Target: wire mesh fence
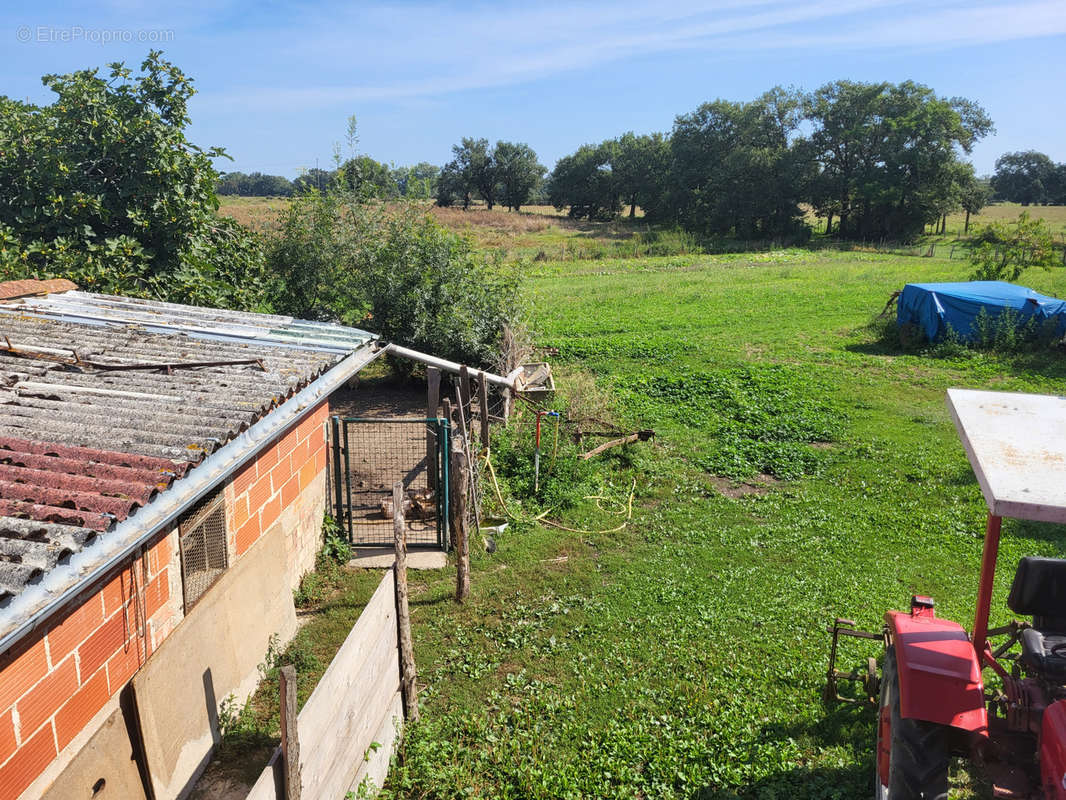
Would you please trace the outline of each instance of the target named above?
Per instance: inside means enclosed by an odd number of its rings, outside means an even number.
[[[334,417],[331,427],[331,502],[334,518],[355,546],[392,547],[394,542],[392,487],[399,480],[404,486],[403,512],[408,547],[447,547],[446,492],[438,490],[446,484],[446,436],[442,435],[444,422],[434,419],[381,418],[363,419]]]

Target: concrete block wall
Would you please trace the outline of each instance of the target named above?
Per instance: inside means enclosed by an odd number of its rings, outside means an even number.
[[[73,605],[0,657],[0,800],[37,797],[117,705],[119,692],[184,616],[178,532],[175,528],[154,538],[141,554],[91,588]],[[320,544],[325,492],[327,402],[322,403],[258,454],[225,486],[230,563],[239,558],[258,538],[278,524],[287,531],[288,574],[293,589],[311,568]]]

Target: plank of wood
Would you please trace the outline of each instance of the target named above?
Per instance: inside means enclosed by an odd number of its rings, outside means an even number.
[[[451,508],[452,524],[455,534],[457,566],[456,602],[462,603],[467,597],[470,589],[469,540],[467,508],[467,501],[469,485],[469,472],[467,466],[468,457],[464,447],[460,445],[453,448],[451,462],[452,488],[452,499]]]
[[[483,450],[488,450],[490,438],[490,422],[488,408],[488,386],[486,374],[483,372],[479,372],[479,408],[481,420],[481,446]]]
[[[348,674],[349,684],[334,700],[334,706],[327,718],[313,722],[301,716],[300,725],[305,755],[303,764],[304,796],[309,797],[341,797],[346,786],[350,784],[361,761],[384,717],[390,699],[399,689],[399,665],[395,621],[390,631],[381,631],[381,639],[364,643],[373,651],[373,656],[366,659],[358,670]],[[314,749],[307,743],[315,740]]]
[[[612,440],[602,444],[591,450],[581,455],[579,459],[587,460],[611,448],[639,441],[646,441],[655,435],[653,430],[642,430],[629,435]]]
[[[323,726],[337,709],[337,698],[346,696],[352,686],[352,675],[362,669],[366,661],[374,655],[372,644],[380,641],[384,633],[391,633],[395,640],[396,627],[393,572],[387,571],[364,610],[300,712],[301,737],[307,750],[314,750],[319,744],[314,732]],[[397,672],[395,685],[399,686],[399,676]]]

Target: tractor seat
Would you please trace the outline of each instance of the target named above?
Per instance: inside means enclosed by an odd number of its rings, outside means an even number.
[[[1053,681],[1066,682],[1066,646],[1057,655],[1051,652],[1056,646],[1066,644],[1066,560],[1040,557],[1025,557],[1020,560],[1007,602],[1009,608],[1016,613],[1032,617],[1032,627],[1021,631],[1022,652],[1020,660],[1032,672]]]

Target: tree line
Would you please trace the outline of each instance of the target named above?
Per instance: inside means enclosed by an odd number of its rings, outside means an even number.
[[[326,190],[340,181],[347,187],[381,199],[429,199],[437,194],[440,168],[427,162],[421,162],[412,166],[390,166],[365,155],[351,157],[334,170],[315,168],[306,171],[292,181],[283,176],[266,174],[259,172],[246,173],[238,171],[221,173],[217,185],[217,194],[223,196],[266,196],[289,197],[311,190]]]
[[[608,218],[628,207],[631,216],[639,205],[649,220],[676,225],[700,235],[746,238],[803,237],[809,234],[802,205],[810,206],[832,234],[847,238],[910,238],[960,207],[977,211],[988,201],[988,190],[963,158],[976,142],[993,130],[992,121],[979,105],[963,98],[942,98],[929,88],[909,81],[901,84],[836,81],[809,93],[776,88],[749,102],[715,100],[677,117],[670,134],[637,135],[631,132],[597,145],[585,145],[559,161],[548,180],[548,194],[553,205],[575,217]]]

